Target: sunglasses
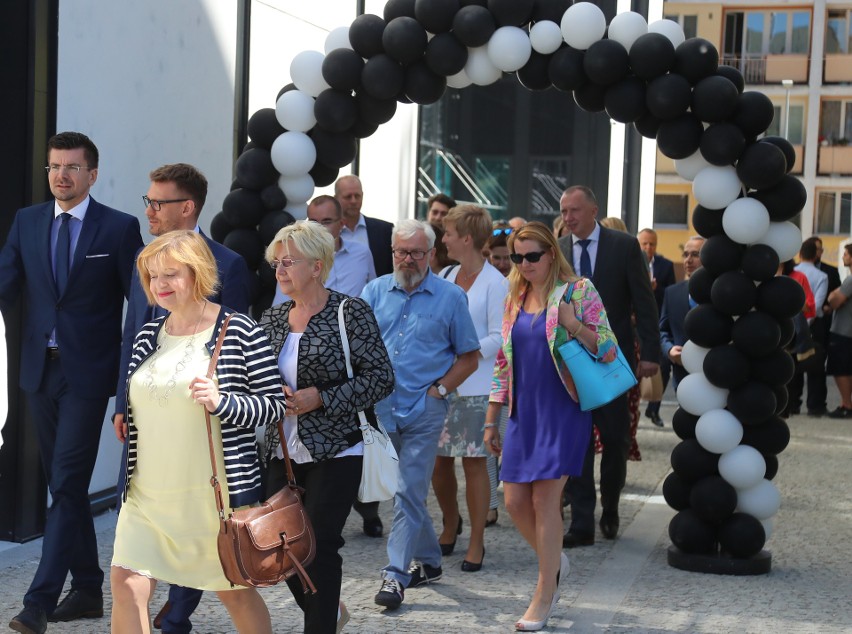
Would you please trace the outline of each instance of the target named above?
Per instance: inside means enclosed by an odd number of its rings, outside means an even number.
[[[508,235],[512,233],[513,229],[509,228],[499,228],[493,230],[492,235],[495,236],[504,235]]]
[[[531,252],[524,254],[513,253],[509,256],[511,261],[516,264],[521,264],[525,258],[529,263],[535,263],[539,262],[541,258],[547,251],[540,251],[538,252]]]

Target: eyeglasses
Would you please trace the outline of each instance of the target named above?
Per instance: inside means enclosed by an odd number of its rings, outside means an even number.
[[[404,260],[409,256],[415,261],[423,260],[426,255],[428,251],[419,250],[415,250],[411,251],[399,249],[393,249],[392,252],[395,258],[402,261]]]
[[[504,235],[508,235],[512,233],[513,229],[511,228],[499,228],[493,230],[492,235],[495,236]]]
[[[154,212],[160,211],[161,205],[169,203],[183,202],[192,200],[188,198],[180,199],[158,200],[148,198],[145,194],[142,198],[146,208],[150,206]]]
[[[303,259],[283,258],[279,260],[273,260],[269,262],[269,266],[271,267],[273,271],[277,271],[279,267],[288,268],[292,267],[296,262],[304,261]]]
[[[88,170],[90,167],[73,164],[67,165],[51,164],[45,167],[45,169],[48,174],[52,173],[57,174],[64,171],[66,173],[79,174],[80,171],[84,169]]]
[[[682,255],[683,259],[694,258],[699,258],[700,256],[700,252],[698,251],[684,251]]]
[[[541,258],[547,251],[540,251],[538,252],[530,252],[525,254],[513,253],[509,257],[512,262],[516,264],[521,264],[525,258],[529,263],[535,263],[539,262]]]

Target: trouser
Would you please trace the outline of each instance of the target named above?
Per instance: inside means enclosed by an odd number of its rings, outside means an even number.
[[[671,363],[666,357],[661,357],[660,368],[662,383],[662,392],[665,393],[671,376]],[[655,401],[653,402],[648,402],[645,413],[647,415],[653,413],[659,415],[661,401]]]

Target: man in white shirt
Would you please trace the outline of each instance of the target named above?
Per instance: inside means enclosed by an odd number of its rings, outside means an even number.
[[[363,200],[363,190],[360,179],[354,175],[347,175],[338,179],[335,184],[335,197],[341,205],[343,217],[341,231],[341,235],[346,239],[350,239],[366,244],[369,248],[373,258],[375,273],[380,276],[394,272],[391,251],[391,245],[393,225],[386,221],[365,216],[361,212]]]

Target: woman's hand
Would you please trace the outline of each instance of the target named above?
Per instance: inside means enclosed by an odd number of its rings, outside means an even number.
[[[491,455],[496,457],[500,455],[502,451],[502,447],[499,430],[497,427],[486,427],[484,431],[484,437],[483,441],[487,452]]]
[[[574,336],[571,334],[577,332],[578,328],[582,327],[582,323],[576,318],[573,305],[571,302],[567,303],[564,301],[560,301],[558,309],[558,323],[566,330],[568,334]]]
[[[124,414],[115,414],[113,419],[113,423],[115,434],[119,442],[124,443],[126,439],[127,435],[127,424],[124,419]]]
[[[323,405],[319,392],[316,387],[305,388],[294,392],[289,386],[284,386],[286,414],[292,416],[296,416],[320,409]]]
[[[221,398],[215,381],[205,376],[199,376],[192,380],[189,386],[192,399],[196,402],[202,405],[212,414],[218,406]]]

